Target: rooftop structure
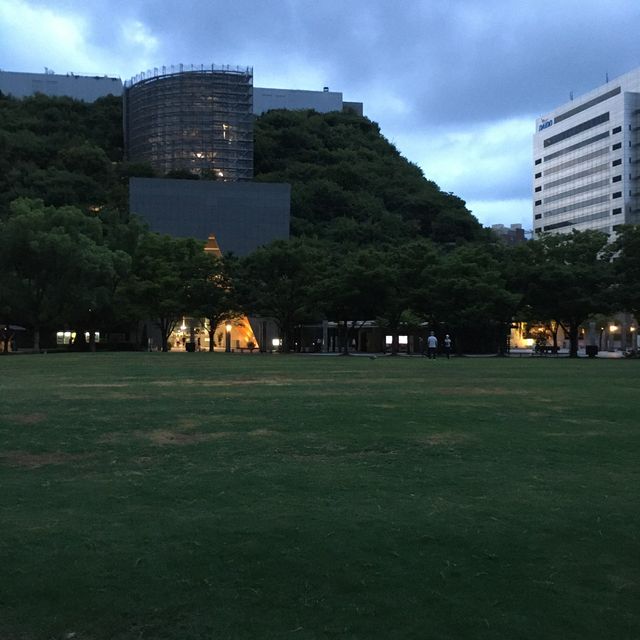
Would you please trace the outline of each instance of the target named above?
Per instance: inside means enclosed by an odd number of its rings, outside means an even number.
[[[311,109],[320,113],[350,109],[362,116],[363,112],[363,104],[359,102],[343,102],[343,93],[330,91],[327,86],[321,91],[317,91],[282,89],[254,87],[253,96],[253,111],[256,116],[275,109],[302,110]]]
[[[31,73],[0,71],[0,92],[18,98],[23,98],[39,93],[49,96],[66,96],[87,102],[93,102],[99,98],[109,95],[121,96],[123,89],[123,84],[120,78],[103,75],[92,76],[69,73],[65,75],[57,74],[47,69],[44,73]]]

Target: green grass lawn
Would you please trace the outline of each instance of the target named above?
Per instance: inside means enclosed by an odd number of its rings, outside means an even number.
[[[628,360],[460,358],[456,360],[197,354],[101,354],[0,357],[0,639],[73,639],[77,640],[290,638],[475,639],[636,639],[640,637],[640,365]]]

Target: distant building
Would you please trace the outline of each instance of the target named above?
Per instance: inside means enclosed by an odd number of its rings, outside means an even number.
[[[123,84],[120,78],[105,76],[87,76],[70,73],[62,75],[48,71],[44,73],[28,73],[4,71],[0,70],[0,92],[5,95],[9,95],[19,99],[41,93],[48,96],[66,96],[87,102],[93,102],[99,98],[109,95],[120,96],[123,90]]]
[[[533,194],[533,211],[534,233],[551,232],[556,233],[590,229],[611,233],[621,224],[636,224],[640,221],[640,69],[639,68],[559,107],[537,119],[534,137]]]
[[[160,174],[180,170],[228,181],[253,179],[253,149],[252,68],[217,67],[213,65],[209,68],[169,69],[151,75],[143,74],[126,83],[124,95],[124,130],[126,158],[131,161],[148,163]]]
[[[526,241],[526,237],[525,230],[523,229],[521,224],[512,224],[508,227],[502,224],[495,224],[491,226],[491,231],[497,236],[509,244],[518,244]]]
[[[314,110],[320,113],[325,113],[335,111],[353,110],[358,115],[363,116],[363,104],[359,102],[343,102],[343,93],[330,91],[326,86],[323,91],[317,91],[282,89],[253,87],[253,113],[259,115],[268,111],[277,109],[298,110]]]
[[[119,96],[123,94],[124,86],[120,78],[107,76],[88,76],[71,73],[64,75],[56,74],[51,71],[43,73],[9,72],[0,70],[0,92],[18,98],[22,98],[40,93],[51,96],[67,96],[87,102],[91,102],[102,96],[111,95]],[[363,102],[345,102],[341,92],[329,91],[327,86],[321,91],[252,87],[253,115],[259,115],[273,109],[306,110],[310,109],[322,113],[337,111],[352,110],[359,115],[363,116]],[[133,78],[128,84],[132,85],[140,81],[178,73],[207,71],[217,67],[213,66],[174,65],[169,67],[157,68]],[[228,70],[232,67],[221,66],[220,70]]]

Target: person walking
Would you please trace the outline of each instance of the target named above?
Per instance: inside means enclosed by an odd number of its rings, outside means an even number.
[[[446,334],[443,343],[444,341],[444,349],[446,356],[447,360],[448,359],[450,358],[451,348],[452,341],[449,334]]]
[[[427,339],[427,350],[429,359],[435,359],[437,355],[438,340],[433,331],[431,331]]]

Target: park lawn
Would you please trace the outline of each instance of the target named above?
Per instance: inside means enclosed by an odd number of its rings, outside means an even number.
[[[64,638],[77,640],[290,638],[569,639],[640,638],[640,465],[640,364],[627,360],[509,359],[487,358],[437,359],[210,354],[83,354],[0,357],[0,639],[22,640]]]

